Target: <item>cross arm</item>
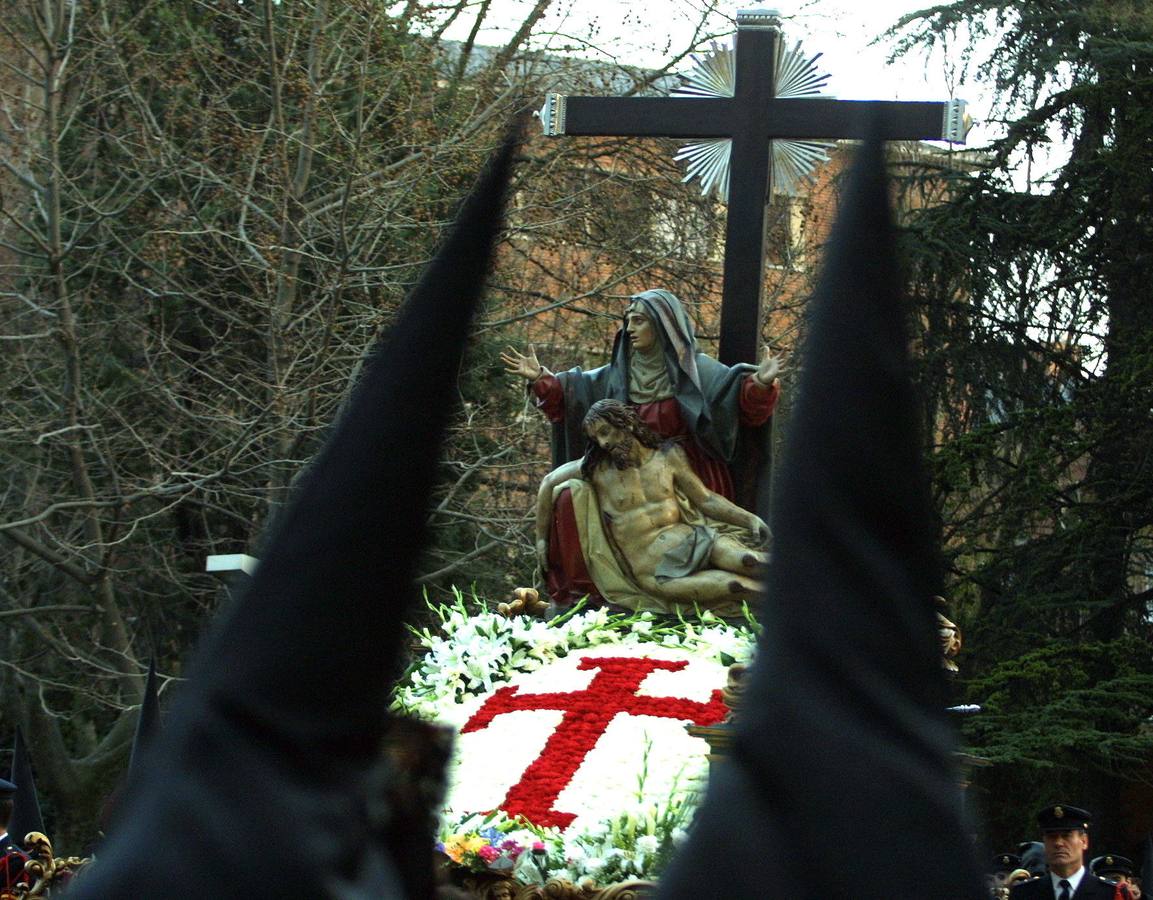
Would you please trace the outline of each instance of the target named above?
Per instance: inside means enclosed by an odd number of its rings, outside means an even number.
[[[882,140],[944,140],[963,144],[970,120],[965,112],[965,101],[925,102],[890,101],[853,101],[828,98],[805,98],[801,99],[776,99],[768,102],[762,113],[771,123],[771,137],[787,139],[861,139],[868,136],[874,121],[879,122]]]
[[[550,92],[538,114],[546,135],[633,136],[654,136],[688,138],[729,137],[733,134],[732,113],[734,101],[730,98],[636,97],[610,97],[568,96]]]
[[[782,139],[858,139],[866,136],[875,118],[880,117],[883,140],[944,140],[963,144],[970,122],[964,101],[852,101],[823,98],[772,99],[755,110],[740,110],[734,98],[683,98],[679,97],[633,98],[572,96],[549,92],[539,115],[546,135],[655,136],[688,138],[731,137],[747,128],[749,115],[764,119],[769,125],[767,137]]]

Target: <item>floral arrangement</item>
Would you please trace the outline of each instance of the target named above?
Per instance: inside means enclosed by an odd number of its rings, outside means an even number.
[[[479,823],[467,820],[446,829],[436,848],[457,865],[474,872],[512,873],[523,860],[526,851],[540,855],[547,852],[545,843],[538,834],[515,827],[517,823],[506,819],[496,824],[490,824],[494,816],[490,815],[485,817],[469,816],[470,820],[481,819]]]
[[[687,832],[707,769],[707,745],[684,730],[685,723],[714,724],[724,715],[720,694],[729,664],[747,661],[753,649],[755,621],[735,626],[707,613],[668,622],[649,613],[621,614],[576,608],[549,622],[494,614],[474,598],[470,604],[458,593],[453,604],[431,606],[439,624],[415,632],[423,652],[394,689],[393,710],[412,716],[453,726],[459,733],[437,848],[464,871],[500,874],[539,884],[552,877],[609,884],[626,879],[655,877]]]
[[[746,613],[746,624],[734,625],[707,612],[673,621],[660,621],[650,613],[611,613],[603,608],[584,611],[581,604],[550,621],[520,617],[506,618],[489,610],[486,604],[474,595],[469,603],[458,590],[453,604],[428,604],[440,621],[436,631],[426,628],[413,631],[424,652],[398,683],[392,705],[393,711],[428,721],[443,720],[444,712],[467,697],[490,691],[495,684],[507,681],[515,674],[532,672],[579,649],[637,643],[682,650],[713,659],[725,667],[750,659],[758,625],[750,613]]]
[[[686,840],[698,800],[697,793],[678,793],[669,798],[668,802],[625,811],[612,818],[562,836],[563,869],[557,859],[560,876],[577,884],[590,878],[602,884],[610,884],[624,880],[656,878],[670,860],[674,850]]]
[[[651,805],[641,810],[633,809],[584,829],[537,828],[521,820],[511,819],[501,813],[472,814],[455,821],[443,821],[437,849],[468,872],[507,875],[525,883],[544,883],[551,878],[560,878],[576,884],[592,882],[610,884],[626,880],[656,877],[686,838],[698,798],[687,793],[671,799],[667,804]]]

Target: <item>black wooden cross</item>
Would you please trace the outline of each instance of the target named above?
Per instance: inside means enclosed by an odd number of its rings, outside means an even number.
[[[877,119],[885,140],[935,139],[964,143],[964,102],[839,101],[828,98],[776,98],[775,77],[781,46],[780,20],[775,12],[757,9],[737,12],[735,91],[732,97],[608,98],[549,94],[541,116],[546,135],[655,136],[686,138],[730,138],[732,142],[724,260],[719,359],[726,364],[756,361],[761,333],[765,207],[770,197],[770,140],[861,138]]]

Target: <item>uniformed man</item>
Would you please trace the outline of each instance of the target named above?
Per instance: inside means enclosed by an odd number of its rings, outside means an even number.
[[[1011,853],[1003,853],[994,857],[989,872],[989,882],[990,894],[995,897],[1003,896],[1007,892],[1000,890],[1006,886],[1009,875],[1020,867],[1021,861],[1018,855]]]
[[[1013,888],[1010,894],[1012,900],[1114,900],[1115,886],[1088,872],[1084,864],[1084,855],[1089,846],[1090,812],[1064,803],[1043,808],[1037,815],[1037,821],[1040,826],[1048,871],[1046,875]]]
[[[1133,900],[1141,896],[1139,890],[1134,890],[1135,867],[1133,861],[1125,857],[1114,854],[1106,854],[1095,858],[1090,862],[1089,867],[1090,872],[1106,880],[1122,886],[1126,895]]]
[[[13,796],[16,791],[16,785],[6,779],[0,779],[0,898],[15,897],[15,886],[24,882],[24,864],[28,857],[9,835],[7,830],[13,811]]]

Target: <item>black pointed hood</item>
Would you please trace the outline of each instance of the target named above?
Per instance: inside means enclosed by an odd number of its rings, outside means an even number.
[[[164,732],[146,755],[144,770],[108,846],[71,896],[80,898],[197,897],[379,897],[404,895],[404,868],[422,860],[398,860],[372,836],[370,802],[378,773],[389,686],[405,632],[403,621],[417,595],[412,576],[425,540],[427,511],[445,428],[455,403],[456,375],[502,221],[503,203],[516,143],[510,135],[458,215],[456,226],[408,297],[395,324],[374,351],[345,412],[266,548],[252,583],[204,644],[188,681],[169,711]]]
[[[12,798],[13,808],[8,830],[16,843],[22,844],[27,833],[32,831],[45,832],[39,801],[28,752],[21,728],[16,726],[10,781],[15,784],[16,790]]]
[[[144,751],[154,740],[160,729],[160,712],[155,657],[150,660],[145,687],[129,760],[129,779],[133,778],[140,767]]]
[[[913,393],[881,144],[874,140],[859,150],[814,299],[796,403],[773,508],[774,558],[763,615],[764,631],[730,758],[713,781],[696,832],[661,886],[663,897],[744,896],[891,898],[978,898],[984,896],[949,756],[952,742],[931,597],[940,591],[937,534],[923,462],[917,403]],[[916,860],[917,878],[909,878],[909,860]]]

